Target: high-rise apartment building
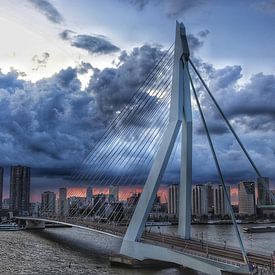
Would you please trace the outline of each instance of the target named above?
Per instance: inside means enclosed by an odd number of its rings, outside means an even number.
[[[257,183],[258,199],[258,203],[260,206],[263,205],[269,205],[270,203],[270,197],[268,191],[270,190],[269,187],[269,178],[267,177],[262,177],[257,179]]]
[[[0,169],[0,209],[2,208],[3,196],[3,176],[4,170],[1,166]]]
[[[136,206],[138,202],[141,195],[141,193],[134,193],[132,194],[131,195],[131,196],[127,198],[127,206]]]
[[[208,213],[209,213],[213,214],[214,208],[214,193],[213,184],[212,186],[211,182],[207,182],[209,183],[206,183],[207,190],[208,206]]]
[[[126,212],[125,210],[124,214],[124,218],[129,219],[133,216],[132,215],[134,212],[136,205],[137,205],[141,195],[141,193],[132,193],[127,199],[127,203],[125,205]]]
[[[88,186],[86,192],[86,203],[91,205],[93,201],[93,190],[92,186]]]
[[[168,191],[168,213],[171,214],[178,214],[179,202],[179,186],[177,184],[173,184],[169,186]]]
[[[22,215],[23,214],[29,210],[30,190],[30,169],[29,167],[19,166],[13,166],[12,168],[11,166],[10,181],[10,208],[15,211],[19,211]]]
[[[67,189],[65,188],[59,188],[59,192],[58,205],[58,214],[61,216],[65,216],[67,212],[68,208],[67,197]]]
[[[119,200],[119,185],[110,185],[109,190],[109,200],[113,202],[118,202]]]
[[[56,194],[54,192],[50,191],[46,191],[42,193],[41,198],[41,210],[42,214],[50,214],[50,215],[55,213],[56,203]]]
[[[94,202],[93,211],[95,215],[101,216],[105,211],[106,199],[106,195],[101,193],[102,194],[97,194],[94,198]]]
[[[242,215],[253,215],[256,213],[255,194],[255,183],[252,181],[241,181],[238,186],[239,196],[239,214]]]
[[[227,194],[228,192],[230,202],[228,203],[226,196],[224,192],[223,187],[222,185],[216,185],[218,186],[214,186],[214,214],[217,215],[225,216],[226,215],[230,215],[231,200],[230,193],[230,186],[226,186]]]
[[[198,216],[208,215],[208,187],[209,186],[200,184],[198,185],[192,186],[192,214]]]

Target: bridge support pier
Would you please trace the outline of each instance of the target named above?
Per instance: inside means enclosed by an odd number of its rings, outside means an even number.
[[[190,268],[194,270],[213,275],[236,274],[250,274],[247,265],[239,267],[222,262],[218,262],[198,255],[192,255],[180,250],[176,250],[147,243],[142,242],[128,241],[124,240],[120,252],[122,254],[140,261],[143,261],[147,259],[161,261],[169,263],[174,263],[186,267]]]
[[[26,220],[26,222],[25,220],[26,224],[25,228],[30,230],[37,229],[45,229],[45,223],[44,221],[36,220]]]
[[[132,258],[121,254],[117,254],[115,255],[111,255],[109,258],[111,264],[114,265],[121,265],[126,266],[132,268],[139,268],[137,269],[144,268],[150,268],[159,269],[168,268],[179,267],[179,265],[178,264],[160,261],[157,260],[147,259],[141,261],[137,259]]]

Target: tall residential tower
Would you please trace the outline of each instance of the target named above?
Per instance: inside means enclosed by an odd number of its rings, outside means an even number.
[[[67,213],[68,208],[67,197],[67,189],[65,188],[59,188],[59,192],[58,205],[58,214],[61,216],[65,216]]]
[[[173,184],[169,186],[168,193],[168,212],[169,214],[173,214],[178,215],[179,211],[179,188],[178,184]]]
[[[197,216],[201,216],[208,215],[208,186],[206,185],[198,184],[200,185],[196,185],[192,186],[192,214]]]
[[[270,203],[270,198],[268,193],[269,191],[269,178],[265,177],[262,177],[257,179],[257,183],[258,199],[258,203],[260,206],[263,205],[269,205]]]
[[[238,186],[239,196],[239,214],[242,215],[254,215],[256,212],[255,193],[255,183],[251,181],[241,181]]]
[[[20,214],[25,214],[23,213],[29,211],[30,189],[30,169],[31,168],[22,166],[18,165],[20,166],[15,166],[11,167],[10,180],[10,208],[15,211],[19,211]]]
[[[0,209],[2,208],[3,194],[3,174],[4,170],[1,166],[0,169]]]
[[[226,196],[224,192],[223,187],[222,185],[218,185],[214,187],[214,214],[217,215],[225,216],[226,215],[230,215],[230,210],[231,198],[229,204],[226,198]],[[230,186],[226,186],[227,193],[228,193],[230,199]]]
[[[56,194],[54,192],[50,191],[46,191],[42,193],[41,198],[41,210],[43,215],[53,215],[55,213],[56,203]]]

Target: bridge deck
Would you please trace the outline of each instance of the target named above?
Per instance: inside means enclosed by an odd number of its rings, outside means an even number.
[[[145,231],[142,236],[141,242],[147,243],[169,248],[185,254],[193,255],[237,266],[243,265],[243,259],[241,251],[238,249],[230,247],[225,247],[218,244],[205,241],[193,240],[195,239],[186,240],[174,235],[155,233],[157,232],[149,232]],[[102,234],[110,235],[116,237],[123,238],[127,228],[128,227],[111,224],[98,223],[93,221],[73,218],[60,219],[56,220],[48,218],[22,217],[16,217],[17,219],[24,220],[42,221],[61,224],[68,225],[82,229],[89,230]],[[271,267],[272,263],[269,255],[263,253],[253,252],[249,252],[248,255],[249,262],[257,266]]]

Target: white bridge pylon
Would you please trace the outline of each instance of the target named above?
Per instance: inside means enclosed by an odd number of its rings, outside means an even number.
[[[191,196],[192,174],[192,114],[191,107],[190,88],[187,64],[190,55],[186,35],[184,24],[176,22],[176,30],[174,60],[172,80],[172,85],[169,122],[162,139],[159,149],[157,153],[145,184],[140,198],[125,235],[124,240],[129,241],[139,241],[142,235],[150,211],[154,201],[161,181],[169,160],[173,148],[181,126],[182,126],[181,157],[181,172],[180,181],[179,204],[179,221],[178,234],[183,238],[190,239],[191,217]]]
[[[147,219],[153,204],[177,137],[182,125],[181,140],[181,156],[179,198],[179,216],[178,235],[184,239],[190,239],[191,235],[191,202],[192,180],[192,115],[190,89],[190,78],[188,66],[190,54],[184,24],[176,22],[176,28],[174,58],[172,81],[172,86],[170,108],[169,121],[145,184],[142,193],[123,239],[120,250],[120,254],[140,260],[151,259],[176,263],[193,269],[211,274],[221,274],[225,271],[231,274],[249,274],[249,269],[247,264],[237,267],[227,263],[223,263],[203,257],[192,255],[177,251],[167,247],[161,247],[153,244],[141,242],[141,238],[144,230]],[[246,258],[246,252],[243,253]],[[241,247],[242,243],[240,239]]]

